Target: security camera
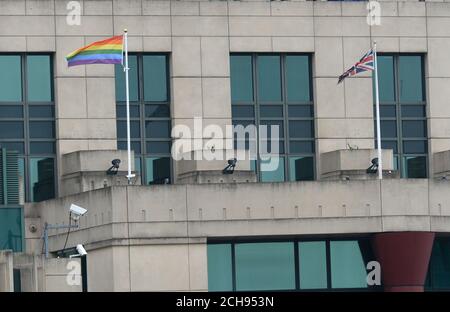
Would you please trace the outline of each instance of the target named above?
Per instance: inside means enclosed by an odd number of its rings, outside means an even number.
[[[85,249],[82,244],[77,244],[76,249],[78,253],[80,256],[84,256],[87,255],[87,251]]]
[[[70,209],[70,211],[76,221],[80,216],[82,216],[87,213],[87,209],[81,207],[74,204],[71,204]]]

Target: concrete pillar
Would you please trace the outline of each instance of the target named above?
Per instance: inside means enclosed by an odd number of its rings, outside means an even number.
[[[431,232],[393,232],[391,233],[379,233],[374,235],[373,242],[373,246],[376,258],[380,263],[381,267],[382,283],[386,292],[423,292],[427,272],[433,244],[435,233]]]

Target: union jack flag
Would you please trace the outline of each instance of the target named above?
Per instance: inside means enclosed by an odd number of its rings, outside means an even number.
[[[362,72],[367,71],[373,71],[374,69],[374,52],[372,48],[371,50],[364,55],[357,63],[345,72],[340,76],[339,77],[338,84],[343,81],[346,77],[355,75]]]

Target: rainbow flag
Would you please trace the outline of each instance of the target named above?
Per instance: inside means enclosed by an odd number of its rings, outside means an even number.
[[[79,49],[73,52],[66,56],[68,63],[69,67],[73,66],[89,64],[121,64],[123,60],[123,35],[119,35],[105,40],[95,42],[89,45]]]

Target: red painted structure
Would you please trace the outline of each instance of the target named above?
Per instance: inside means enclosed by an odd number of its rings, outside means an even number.
[[[381,271],[382,283],[385,292],[423,292],[427,272],[433,244],[435,233],[431,232],[390,232],[388,233],[379,233],[374,235],[373,242],[373,249],[377,260],[381,266]]]

